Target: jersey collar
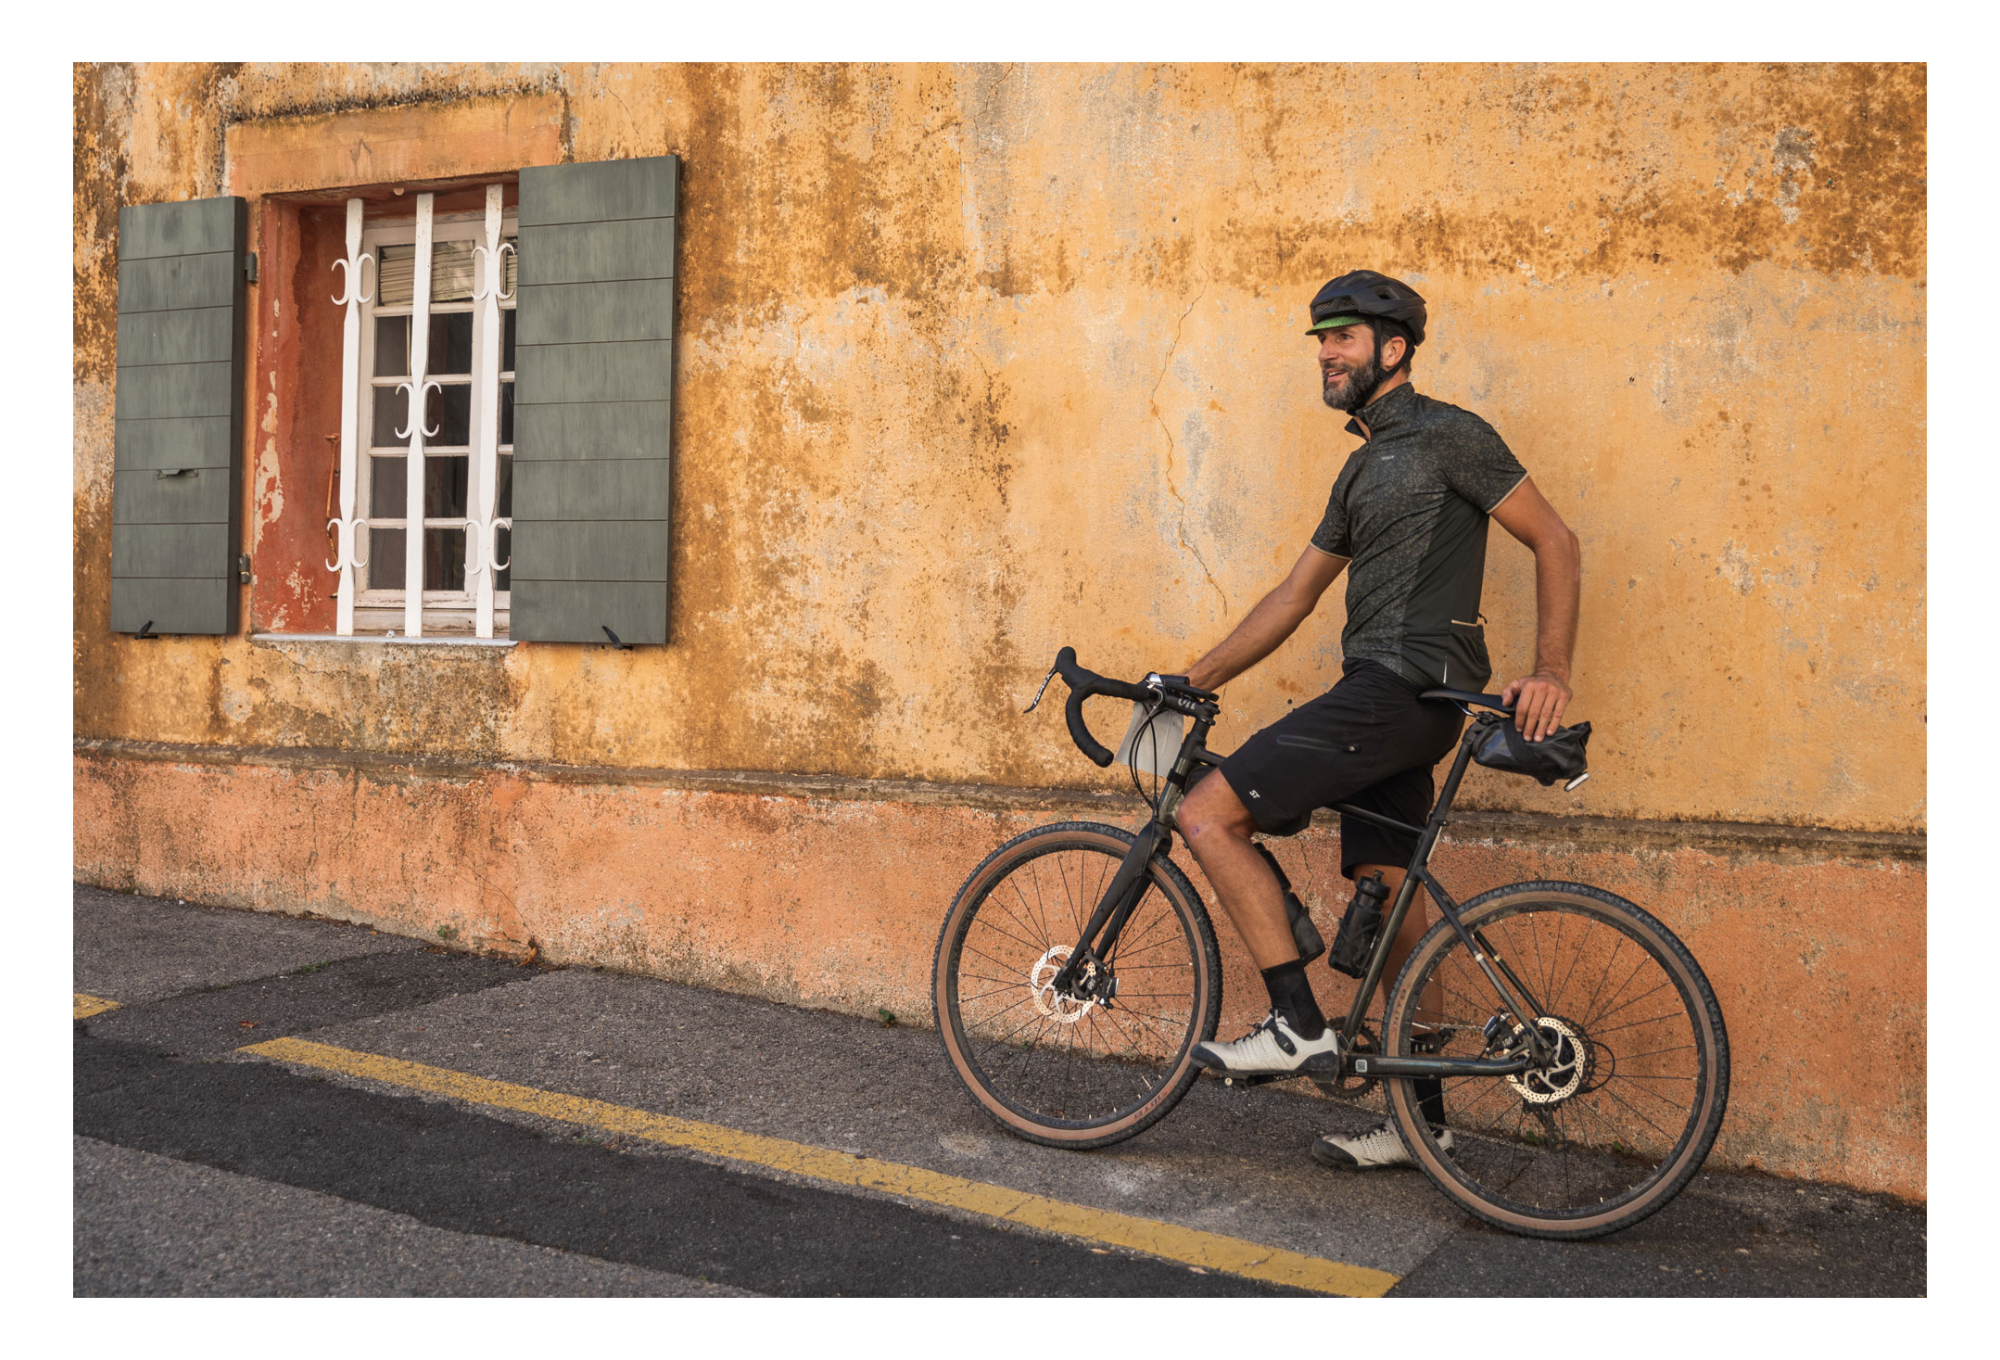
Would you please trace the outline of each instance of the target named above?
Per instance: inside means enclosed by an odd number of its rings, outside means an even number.
[[[1414,385],[1406,382],[1362,409],[1354,417],[1366,417],[1366,428],[1358,418],[1351,417],[1345,428],[1348,432],[1364,438],[1371,438],[1395,427],[1410,415],[1412,399],[1416,396]]]

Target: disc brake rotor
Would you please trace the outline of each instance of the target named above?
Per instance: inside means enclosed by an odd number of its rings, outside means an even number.
[[[1069,945],[1057,945],[1049,949],[1031,968],[1028,975],[1034,1004],[1039,1013],[1063,1024],[1075,1024],[1097,1001],[1093,998],[1080,999],[1058,993],[1053,986],[1053,981],[1072,952]]]
[[[1551,1063],[1546,1067],[1508,1076],[1506,1080],[1526,1103],[1535,1106],[1551,1106],[1569,1099],[1585,1086],[1592,1072],[1592,1046],[1576,1025],[1557,1017],[1542,1017],[1536,1025],[1553,1051]]]

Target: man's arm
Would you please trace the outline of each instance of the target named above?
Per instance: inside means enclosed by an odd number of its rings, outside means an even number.
[[[1350,561],[1309,545],[1283,583],[1267,593],[1221,644],[1202,657],[1188,672],[1189,683],[1201,689],[1216,690],[1263,659],[1283,643],[1312,612],[1324,592]]]
[[[1580,542],[1529,479],[1525,479],[1492,513],[1492,518],[1535,553],[1538,621],[1535,672],[1512,682],[1502,692],[1502,698],[1516,705],[1516,725],[1529,740],[1539,740],[1555,730],[1572,695],[1569,683],[1580,596]]]

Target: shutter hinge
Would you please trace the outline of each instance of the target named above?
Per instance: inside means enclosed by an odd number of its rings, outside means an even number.
[[[254,284],[258,281],[258,258],[256,252],[248,252],[245,257],[244,270],[246,282]]]
[[[250,554],[240,554],[238,558],[238,570],[240,584],[250,584],[252,580],[251,559]]]

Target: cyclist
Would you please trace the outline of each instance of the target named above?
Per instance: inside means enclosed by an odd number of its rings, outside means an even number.
[[[1252,835],[1286,836],[1304,829],[1314,809],[1342,800],[1402,821],[1422,825],[1434,797],[1431,770],[1457,740],[1463,717],[1451,704],[1417,699],[1429,687],[1481,691],[1491,676],[1479,615],[1489,516],[1535,553],[1538,618],[1535,669],[1502,691],[1525,738],[1536,741],[1555,730],[1571,697],[1569,680],[1580,585],[1580,544],[1493,428],[1475,414],[1420,394],[1409,379],[1413,353],[1426,337],[1427,305],[1414,288],[1374,271],[1358,269],[1327,282],[1309,305],[1325,404],[1352,416],[1345,429],[1362,438],[1333,483],[1323,520],[1288,576],[1186,673],[1190,684],[1214,691],[1270,654],[1298,628],[1341,572],[1348,569],[1342,676],[1333,688],[1248,738],[1211,777],[1193,786],[1176,814],[1179,828],[1264,977],[1273,1009],[1242,1039],[1198,1045],[1196,1062],[1230,1075],[1291,1075],[1337,1050],[1338,1035],[1318,1007],[1290,928],[1279,883],[1252,843]],[[1344,876],[1379,873],[1394,898],[1416,840],[1343,816],[1340,830]],[[1411,1164],[1394,1127],[1386,1123],[1362,1135],[1319,1137],[1312,1154],[1330,1167],[1362,1168]],[[1387,959],[1386,987],[1426,928],[1420,893]],[[1412,1092],[1447,1148],[1441,1082],[1418,1079]],[[1426,997],[1420,1015],[1436,1016],[1440,998]]]

